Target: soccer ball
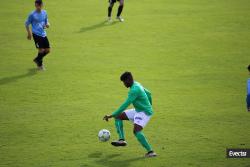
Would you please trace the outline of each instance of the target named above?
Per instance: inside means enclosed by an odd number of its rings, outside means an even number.
[[[111,135],[109,131],[107,129],[103,129],[99,131],[98,136],[99,140],[103,142],[105,142],[109,140],[110,139],[110,135]]]

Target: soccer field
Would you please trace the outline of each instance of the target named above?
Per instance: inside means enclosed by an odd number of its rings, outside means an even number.
[[[250,113],[246,112],[245,96],[246,92],[246,79],[249,77],[246,68],[250,61],[250,0],[145,0],[141,1],[125,0],[125,7],[123,13],[124,23],[115,21],[109,25],[106,21],[108,0],[50,0],[44,1],[51,26],[47,31],[52,48],[51,52],[45,59],[46,71],[42,72],[35,69],[35,65],[32,61],[37,53],[34,42],[26,40],[26,32],[24,23],[28,15],[34,8],[34,0],[13,0],[5,1],[1,0],[0,21],[0,161],[0,167],[140,167],[250,167],[250,159],[226,159],[226,148],[250,148]],[[128,146],[124,148],[116,148],[110,145],[110,142],[102,143],[98,141],[97,133],[101,128],[109,129],[111,133],[111,140],[116,140],[117,136],[113,120],[107,123],[102,120],[103,116],[111,113],[120,106],[127,96],[127,90],[119,80],[120,74],[126,70],[131,71],[137,81],[141,83],[152,92],[154,113],[153,117],[144,130],[145,134],[159,157],[148,159],[143,158],[145,151],[139,144],[133,134],[133,125],[129,122],[125,122],[125,133]],[[115,19],[117,3],[112,14]]]

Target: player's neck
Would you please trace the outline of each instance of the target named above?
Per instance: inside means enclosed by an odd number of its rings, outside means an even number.
[[[134,84],[134,80],[133,82],[129,88],[131,88]]]

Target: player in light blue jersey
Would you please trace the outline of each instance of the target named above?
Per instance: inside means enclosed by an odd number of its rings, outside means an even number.
[[[246,100],[247,104],[247,109],[250,113],[250,78],[248,78],[247,83],[247,96]],[[250,64],[248,67],[249,75],[250,73]]]
[[[25,23],[26,29],[28,34],[27,35],[28,40],[31,40],[32,37],[32,35],[34,40],[36,48],[38,49],[38,53],[37,57],[33,60],[36,64],[39,70],[44,70],[43,62],[43,58],[50,52],[50,46],[45,29],[50,27],[49,26],[49,25],[47,13],[46,11],[41,8],[43,8],[43,4],[42,0],[36,0],[35,3],[35,7],[36,9],[30,13]],[[29,27],[31,24],[32,28],[32,33]]]

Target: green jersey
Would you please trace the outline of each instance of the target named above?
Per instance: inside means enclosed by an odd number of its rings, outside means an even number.
[[[114,112],[113,111],[112,116],[117,116],[123,112],[130,104],[133,104],[134,108],[135,108],[136,112],[145,112],[145,114],[150,115],[152,115],[153,114],[152,103],[151,93],[146,89],[139,83],[138,82],[134,82],[130,89],[129,94],[128,92],[128,97],[124,103]]]

